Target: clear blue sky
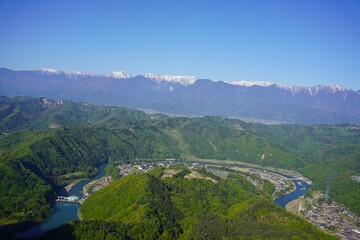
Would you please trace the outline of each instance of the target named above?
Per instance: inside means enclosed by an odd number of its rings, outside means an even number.
[[[0,66],[16,70],[32,70],[44,67],[67,71],[72,70],[100,73],[105,73],[116,70],[124,70],[134,75],[149,72],[157,74],[188,75],[215,80],[233,81],[237,80],[260,81],[267,81],[290,85],[311,86],[317,84],[329,85],[336,84],[356,90],[360,89],[360,0],[314,0],[290,1],[251,0],[245,1],[213,0],[168,0],[164,1],[148,0],[101,1],[97,0],[63,0],[59,1],[39,0],[0,0]]]

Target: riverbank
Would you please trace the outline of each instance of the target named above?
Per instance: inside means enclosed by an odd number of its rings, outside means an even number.
[[[65,195],[63,196],[70,195],[70,193],[74,186],[80,182],[83,181],[88,180],[84,178],[80,178],[82,179],[77,179],[70,182],[68,184],[61,188],[60,192],[59,190],[59,195]]]
[[[98,181],[100,180],[95,180],[93,181],[92,181],[85,185],[82,189],[82,192],[85,196],[85,194],[89,194],[91,193],[91,189],[95,184],[97,181]]]
[[[290,202],[285,206],[286,210],[291,212],[295,214],[299,214],[304,200],[304,195],[300,196],[299,198],[294,200]]]
[[[296,190],[296,185],[293,181],[288,178],[293,176],[287,176],[271,170],[271,171],[263,169],[254,168],[246,167],[234,167],[231,169],[241,172],[255,175],[263,179],[267,179],[269,181],[273,184],[275,188],[273,193],[272,194],[272,199],[276,199],[282,196],[288,195]],[[256,180],[246,176],[244,176],[247,180],[251,182],[256,188],[257,184]],[[302,175],[301,178],[303,178]]]
[[[284,186],[282,186],[277,183],[278,182],[271,181],[271,183],[273,183],[275,187],[275,189],[272,195],[272,199],[274,200],[278,198],[289,194],[295,191],[296,189],[296,184],[290,180],[288,180],[285,178],[282,180],[287,184]]]
[[[83,187],[82,190],[82,191],[84,195],[88,195],[92,194],[92,193],[97,191],[102,188],[107,186],[112,183],[112,179],[111,176],[106,176],[101,178],[90,182]]]
[[[82,217],[80,210],[80,207],[77,212],[77,214],[79,221],[82,221],[83,220]]]

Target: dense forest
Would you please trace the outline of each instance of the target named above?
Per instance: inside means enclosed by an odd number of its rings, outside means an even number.
[[[80,210],[84,221],[66,224],[45,234],[41,239],[46,239],[60,236],[69,239],[224,239],[332,239],[332,237],[320,231],[304,220],[289,213],[272,203],[270,198],[267,198],[245,179],[234,173],[224,180],[218,179],[216,183],[212,181],[203,179],[186,179],[182,177],[161,178],[162,169],[158,168],[149,173],[130,175],[116,181],[110,186],[95,193],[81,206]]]
[[[88,177],[96,173],[99,166],[104,163],[122,160],[147,159],[179,159],[188,160],[207,159],[230,160],[256,163],[263,166],[272,166],[297,170],[313,180],[316,188],[328,193],[330,197],[348,206],[354,212],[360,215],[360,183],[351,178],[360,173],[360,131],[358,127],[349,125],[329,126],[270,125],[246,123],[239,120],[214,117],[192,118],[170,117],[160,114],[149,115],[139,111],[108,106],[96,106],[85,103],[64,102],[41,98],[19,97],[0,97],[0,225],[28,220],[39,221],[51,213],[51,204],[60,188],[73,179]]]
[[[97,107],[67,103],[57,111],[53,109],[60,106],[54,102],[45,104],[38,99],[26,98],[20,98],[12,102],[2,103],[1,112],[2,119],[1,123],[0,154],[0,214],[2,223],[29,220],[39,221],[51,213],[50,203],[56,197],[56,191],[74,177],[81,178],[88,177],[97,173],[97,167],[106,162],[116,160],[180,158],[179,152],[175,141],[155,127],[147,125],[143,122],[148,116],[140,112],[114,108]],[[54,119],[66,126],[48,130],[48,126],[54,123]],[[97,124],[83,123],[97,119]],[[57,115],[62,117],[59,121]],[[70,175],[75,172],[80,174]],[[47,127],[43,127],[45,121]]]

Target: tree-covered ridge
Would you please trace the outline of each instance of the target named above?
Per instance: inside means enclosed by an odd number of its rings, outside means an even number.
[[[69,101],[56,101],[45,98],[19,97],[0,97],[0,132],[4,132],[7,133],[16,130],[28,128],[29,129],[43,129],[79,125],[91,125],[98,124],[109,121],[126,124],[127,125],[140,125],[150,120],[150,116],[140,111],[110,106],[97,106],[84,103],[76,103]],[[152,115],[152,119],[157,118],[161,118],[161,115]]]
[[[59,187],[67,183],[69,173],[80,172],[79,177],[85,177],[95,173],[99,165],[109,161],[143,159],[164,159],[169,158],[194,160],[202,158],[240,161],[256,163],[265,166],[275,166],[298,170],[314,181],[315,187],[325,191],[329,174],[338,184],[332,184],[328,195],[336,200],[347,205],[355,213],[360,214],[360,209],[355,202],[360,199],[359,184],[350,177],[359,173],[360,132],[358,128],[347,125],[333,126],[270,125],[246,123],[238,120],[215,117],[193,118],[168,117],[160,114],[149,115],[139,111],[109,106],[96,106],[83,103],[64,102],[41,98],[19,97],[0,97],[0,170],[1,174],[0,179],[0,218],[5,222],[29,219],[39,219],[49,213],[50,203]],[[21,193],[26,191],[30,194],[25,200]]]
[[[178,158],[179,154],[174,141],[155,128],[141,126],[131,127],[120,126],[115,129],[100,127],[77,126],[36,132],[25,130],[17,131],[0,138],[0,154],[1,158],[0,165],[0,213],[3,221],[7,222],[11,219],[18,221],[27,219],[40,220],[50,213],[50,202],[54,199],[57,188],[67,183],[66,174],[77,172],[83,173],[78,177],[87,177],[97,172],[97,167],[106,162],[113,160],[152,159]]]
[[[257,238],[266,239],[290,239],[294,238],[303,239],[331,239],[331,237],[321,232],[310,224],[278,207],[267,198],[251,184],[237,174],[231,174],[228,179],[222,180],[216,183],[203,179],[167,178],[161,179],[154,176],[159,174],[157,169],[155,174],[133,174],[117,180],[107,188],[95,193],[82,205],[80,209],[84,222],[68,224],[53,232],[68,229],[72,239],[94,239],[90,234],[76,234],[85,230],[90,223],[102,229],[102,237],[107,238],[109,234],[116,239],[172,239],[253,239]]]
[[[314,188],[325,192],[325,194],[348,207],[354,213],[360,214],[360,183],[352,178],[354,176],[359,176],[360,170],[360,144],[342,144],[337,146],[333,146],[327,149],[316,152],[315,154],[311,156],[314,159],[318,159],[318,163],[312,164],[302,169],[303,173],[315,182]]]
[[[251,130],[247,129],[248,124],[238,121],[226,120],[219,118],[207,117],[205,118],[188,120],[180,130],[181,136],[188,145],[191,153],[197,157],[224,160],[237,160],[247,162],[251,162],[267,166],[284,167],[282,168],[303,166],[302,158],[296,150],[265,136],[256,134]]]
[[[83,219],[94,220],[117,221],[115,222],[123,221],[131,226],[130,234],[139,239],[156,239],[160,236],[158,232],[160,227],[166,235],[176,238],[180,235],[180,226],[175,222],[181,215],[174,205],[171,201],[169,192],[166,185],[159,179],[149,174],[134,174],[114,183],[108,187],[108,189],[100,199],[96,197],[91,197],[83,204],[81,212]],[[105,205],[109,207],[104,208]]]

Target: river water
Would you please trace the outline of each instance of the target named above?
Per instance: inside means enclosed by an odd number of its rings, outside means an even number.
[[[40,224],[24,232],[19,233],[14,235],[15,238],[21,238],[19,239],[35,237],[40,235],[46,231],[57,227],[66,222],[74,220],[78,220],[77,212],[80,206],[80,203],[73,203],[55,202],[53,209],[53,214],[46,219]],[[82,181],[74,185],[68,194],[70,196],[78,196],[80,199],[83,195],[82,190],[84,186],[90,182],[105,176],[105,170],[106,164],[99,167],[99,173],[95,176],[87,180]]]
[[[305,182],[301,180],[293,180],[292,182],[295,184],[296,188],[294,191],[288,194],[282,196],[274,200],[274,202],[280,206],[280,207],[285,208],[286,205],[290,202],[296,199],[305,194],[310,189],[311,185],[310,185]]]
[[[288,203],[294,200],[307,193],[307,192],[311,187],[311,185],[310,185],[304,181],[300,180],[294,180],[292,181],[296,187],[295,190],[288,194],[282,196],[274,200],[274,202],[278,205],[283,208],[285,208]],[[293,179],[295,177],[281,173],[269,170],[266,171],[272,172],[287,178],[289,179]]]

